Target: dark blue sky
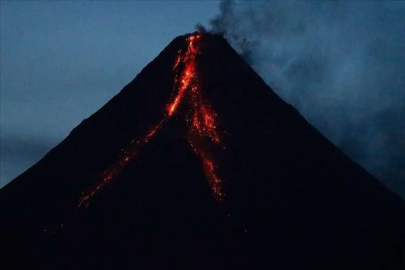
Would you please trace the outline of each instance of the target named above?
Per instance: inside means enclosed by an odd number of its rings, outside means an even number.
[[[136,76],[138,72],[160,52],[175,36],[194,31],[194,25],[199,22],[205,23],[218,12],[218,4],[214,2],[188,2],[184,1],[150,2],[60,1],[26,1],[7,2],[1,1],[1,133],[0,188],[37,161],[48,151],[69,134],[68,133],[84,119],[96,111]]]

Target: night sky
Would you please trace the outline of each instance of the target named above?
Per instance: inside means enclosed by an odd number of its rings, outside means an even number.
[[[0,188],[35,163],[48,151],[68,135],[72,129],[102,106],[121,89],[176,36],[193,31],[196,24],[200,23],[216,31],[224,32],[233,39],[233,44],[253,67],[282,98],[292,104],[315,126],[347,154],[399,194],[405,197],[405,38],[405,2],[368,1],[322,2],[277,2],[229,3],[221,5],[213,1],[115,2],[21,1],[15,2],[1,1],[1,131]],[[241,46],[241,40],[248,40]]]

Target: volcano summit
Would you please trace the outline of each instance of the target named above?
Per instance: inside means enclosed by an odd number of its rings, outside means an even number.
[[[136,78],[102,108],[75,128],[70,135],[35,165],[0,190],[1,238],[1,269],[113,269],[385,269],[405,269],[405,203],[371,175],[347,157],[304,119],[294,108],[281,100],[241,58],[221,36],[205,33],[194,33],[175,38]]]

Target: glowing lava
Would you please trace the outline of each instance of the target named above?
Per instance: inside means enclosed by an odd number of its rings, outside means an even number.
[[[85,203],[96,194],[96,192],[102,189],[106,185],[114,179],[130,161],[130,160],[136,156],[140,149],[142,147],[147,144],[150,140],[162,126],[165,120],[165,117],[147,133],[142,139],[135,141],[135,139],[132,139],[130,145],[124,150],[123,148],[118,162],[113,165],[106,170],[101,174],[102,181],[86,193],[83,193],[79,201],[79,207]]]
[[[189,110],[185,117],[188,129],[187,138],[190,146],[201,160],[206,177],[207,177],[214,196],[218,201],[222,201],[224,194],[222,188],[222,182],[216,172],[217,167],[214,162],[212,155],[206,146],[212,144],[217,145],[221,142],[218,134],[216,120],[217,115],[205,100],[198,84],[196,68],[196,56],[201,53],[197,44],[202,35],[197,34],[187,37],[188,45],[185,52],[179,51],[173,67],[175,73],[174,86],[174,91],[172,95],[171,100],[166,107],[167,113],[157,125],[153,126],[149,132],[142,138],[137,140],[132,139],[130,144],[122,153],[116,163],[101,174],[102,181],[86,193],[83,193],[79,201],[79,206],[84,204],[106,185],[113,180],[139,151],[141,147],[147,144],[152,137],[158,132],[166,121],[172,117],[187,93],[189,105]]]
[[[203,164],[204,171],[211,187],[213,194],[217,200],[222,201],[224,194],[222,188],[222,181],[215,172],[216,166],[208,151],[204,146],[207,145],[206,138],[215,144],[220,144],[220,139],[217,131],[216,118],[217,115],[205,101],[202,92],[199,87],[197,78],[196,67],[196,57],[200,52],[198,45],[198,41],[201,36],[199,35],[188,37],[189,44],[186,53],[180,58],[184,65],[184,70],[180,74],[180,79],[175,78],[175,82],[179,81],[178,92],[173,101],[168,105],[167,109],[169,116],[173,115],[180,102],[188,89],[189,98],[189,111],[186,117],[186,121],[188,124],[188,130],[187,139],[192,149],[200,158]],[[174,71],[179,65],[176,60]]]
[[[206,146],[210,144],[218,144],[221,142],[217,130],[216,117],[217,115],[204,100],[202,93],[196,84],[192,89],[191,94],[191,109],[187,117],[188,118],[189,128],[187,136],[188,141],[191,147],[194,151],[201,159],[204,167],[204,171],[211,187],[213,194],[217,200],[222,201],[224,195],[222,189],[222,182],[218,175],[215,173],[216,166],[214,163],[213,159]]]
[[[196,77],[195,64],[195,59],[197,52],[197,50],[193,41],[195,39],[194,36],[190,36],[188,40],[189,40],[189,44],[185,55],[180,52],[174,66],[174,70],[176,70],[181,62],[185,63],[184,64],[184,70],[180,73],[181,75],[179,81],[176,75],[175,82],[175,88],[177,82],[180,81],[178,88],[179,90],[172,103],[167,106],[167,113],[171,117],[177,108],[187,89],[189,88],[190,84],[195,84]]]

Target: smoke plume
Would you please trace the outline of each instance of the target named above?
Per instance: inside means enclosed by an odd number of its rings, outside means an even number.
[[[260,1],[245,2],[223,1],[220,4],[220,14],[211,21],[209,31],[224,35],[236,49],[283,99],[294,106],[315,126],[350,157],[375,175],[395,191],[405,198],[405,20],[405,2],[365,1],[327,1],[323,2],[309,1]]]

